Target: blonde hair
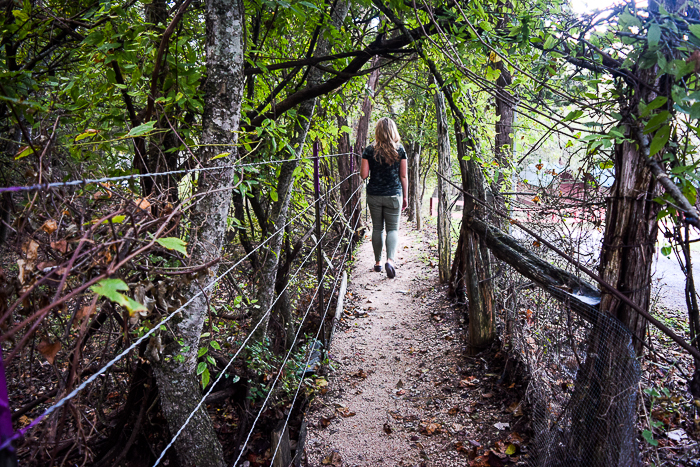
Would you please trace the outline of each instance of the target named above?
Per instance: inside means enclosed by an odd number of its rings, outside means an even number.
[[[400,142],[400,138],[397,127],[394,121],[388,117],[384,117],[377,122],[375,130],[375,141],[374,145],[375,149],[375,159],[381,163],[392,165],[400,159],[397,148]]]

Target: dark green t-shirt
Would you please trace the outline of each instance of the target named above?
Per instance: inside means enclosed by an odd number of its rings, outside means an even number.
[[[363,151],[362,158],[368,160],[370,172],[367,188],[367,194],[374,196],[393,196],[402,194],[402,187],[399,175],[400,165],[402,159],[407,159],[406,152],[401,144],[397,148],[399,155],[399,160],[391,165],[382,163],[376,160],[374,156],[374,146],[370,145]]]

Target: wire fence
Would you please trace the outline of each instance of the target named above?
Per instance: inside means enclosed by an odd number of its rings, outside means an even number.
[[[260,417],[272,395],[292,352],[299,347],[301,334],[304,329],[311,310],[318,296],[323,294],[324,282],[332,270],[336,278],[330,292],[332,297],[336,290],[339,278],[353,244],[353,240],[359,221],[360,197],[356,196],[363,185],[359,185],[348,197],[344,205],[335,211],[335,215],[326,217],[327,224],[324,233],[317,238],[313,237],[309,250],[287,282],[283,290],[278,291],[274,299],[255,324],[208,388],[197,405],[157,457],[154,466],[159,465],[190,421],[239,356],[251,343],[256,331],[269,316],[280,298],[308,263],[314,252],[322,249],[333,227],[339,225],[342,229],[335,246],[314,288],[308,306],[299,321],[296,333],[290,343],[275,378],[267,389],[267,394],[239,452],[236,465],[243,454]],[[176,316],[197,298],[203,295],[209,300],[208,295],[223,279],[235,271],[274,238],[289,232],[290,227],[309,214],[310,210],[323,204],[328,205],[330,198],[338,194],[342,186],[358,173],[354,172],[320,193],[317,179],[317,195],[315,201],[302,209],[243,256],[234,262],[195,295],[166,314],[141,335],[69,392],[44,410],[31,421],[11,435],[3,438],[0,450],[11,449],[12,443],[22,438],[84,391],[90,385],[105,375],[119,362],[130,359],[157,332],[164,329],[168,322]],[[159,173],[136,174],[127,176],[96,178],[22,186],[0,188],[0,192],[46,191],[57,188],[133,180],[140,178],[176,174],[182,175],[195,172],[276,164],[310,159],[299,158],[293,159],[190,169]],[[321,334],[331,302],[321,300],[325,308],[315,332],[315,340]],[[36,320],[35,324],[28,332],[33,332],[37,323],[47,315],[38,312],[20,324],[25,326]],[[303,374],[299,381],[292,402],[292,407],[296,404],[303,382]],[[338,219],[349,211],[356,224],[352,228],[347,221]],[[316,160],[351,155],[343,154],[317,155]],[[342,255],[337,262],[336,254],[342,246],[346,246]],[[5,312],[5,318],[12,315],[15,308],[11,307]],[[97,224],[111,223],[113,214],[104,221]],[[235,186],[217,188],[217,191],[235,188]],[[151,246],[160,234],[160,229],[151,241]],[[203,197],[195,196],[191,199],[197,203]],[[312,351],[308,351],[307,366],[311,358]],[[285,429],[289,421],[290,411],[285,421]],[[16,327],[13,332],[19,332],[22,327]],[[274,458],[279,448],[279,443],[275,448]],[[165,222],[173,218],[173,211]],[[348,205],[353,201],[354,205],[348,210]],[[81,290],[88,290],[85,285]]]
[[[531,287],[531,283],[511,282],[504,318],[513,357],[523,363],[529,378],[526,397],[529,403],[534,438],[531,445],[533,449],[528,464],[532,466],[631,466],[639,464],[636,431],[638,386],[640,379],[640,369],[636,359],[631,333],[614,318],[591,308],[592,321],[585,319],[566,305],[554,299],[544,290]]]
[[[504,293],[501,320],[511,357],[522,364],[528,377],[526,395],[533,435],[528,465],[535,467],[572,466],[623,467],[639,465],[639,450],[637,438],[637,415],[641,369],[635,353],[633,337],[620,321],[599,309],[599,296],[583,297],[587,303],[572,303],[563,298],[565,293],[555,297],[557,290],[546,290],[524,278],[507,265],[501,265],[505,270],[499,283]],[[561,250],[567,252],[588,268],[596,270],[600,237],[596,230],[604,219],[598,192],[588,193],[581,189],[571,195],[570,182],[559,183],[556,179],[546,192],[540,189],[538,193],[518,193],[519,197],[513,199],[513,210],[517,218]],[[561,269],[580,277],[578,268],[518,229],[513,229],[513,234],[531,251]],[[549,196],[545,193],[559,193],[559,197]]]

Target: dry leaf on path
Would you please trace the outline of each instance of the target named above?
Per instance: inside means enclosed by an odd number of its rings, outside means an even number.
[[[356,413],[355,412],[351,412],[349,408],[345,407],[342,407],[337,409],[338,413],[345,418],[351,417],[356,415]]]
[[[320,423],[321,427],[325,428],[329,426],[332,420],[336,418],[335,416],[330,416],[332,417],[323,417],[320,419]]]
[[[54,364],[55,357],[58,352],[61,348],[61,343],[58,341],[51,343],[47,338],[43,338],[37,346],[37,350],[43,355],[50,364]]]
[[[448,414],[450,415],[454,415],[458,413],[460,411],[459,406],[456,405],[448,410]]]
[[[359,369],[357,372],[349,374],[351,375],[350,376],[356,377],[358,378],[365,379],[369,376],[368,375],[363,369]]]
[[[461,386],[459,387],[476,387],[478,382],[474,376],[470,376],[460,381],[459,385]]]
[[[331,453],[322,460],[322,464],[325,465],[330,465],[334,467],[342,467],[342,460],[340,454],[336,451],[332,451]]]
[[[389,423],[384,423],[383,428],[384,432],[388,434],[391,434],[393,431]]]

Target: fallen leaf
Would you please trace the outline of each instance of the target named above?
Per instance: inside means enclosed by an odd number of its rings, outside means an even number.
[[[499,423],[495,423],[494,426],[495,427],[499,430],[504,430],[510,427],[510,425],[509,423],[497,422]]]
[[[674,430],[667,433],[667,437],[672,440],[676,442],[680,442],[688,439],[688,436],[685,430],[681,428]]]
[[[146,199],[144,198],[134,199],[134,205],[135,203],[136,207],[142,210],[146,210],[151,207],[151,203]]]
[[[506,449],[504,453],[510,456],[511,456],[517,452],[517,448],[515,445],[511,444],[509,444]]]
[[[419,428],[421,432],[429,436],[431,436],[436,433],[439,432],[440,428],[438,424],[434,423],[422,423]]]
[[[505,410],[506,413],[511,413],[515,416],[518,417],[523,415],[522,406],[521,402],[514,402],[508,406]]]
[[[351,412],[349,408],[345,407],[341,407],[343,408],[338,408],[337,410],[340,415],[346,418],[351,417],[356,415],[356,413],[355,412]]]
[[[325,428],[329,426],[332,420],[335,419],[335,416],[330,416],[332,417],[323,417],[320,419],[320,423],[321,427]]]
[[[448,410],[448,414],[450,415],[454,415],[458,413],[460,409],[459,410],[459,406],[455,406]]]
[[[322,464],[325,465],[330,465],[334,467],[342,467],[342,460],[340,454],[336,451],[332,451],[331,453],[322,460]]]
[[[508,441],[513,444],[518,445],[524,442],[524,439],[517,432],[513,432],[507,437],[507,441]]]
[[[478,380],[477,379],[476,381],[474,376],[470,376],[460,381],[459,385],[461,386],[459,387],[476,387],[477,385]]]
[[[323,388],[328,386],[328,382],[327,380],[323,378],[320,378],[315,381],[315,383],[317,388]]]
[[[50,364],[54,364],[55,357],[58,352],[61,348],[61,344],[59,341],[51,342],[45,336],[37,346],[37,350],[43,355]]]
[[[483,396],[482,397],[487,399],[493,397],[493,394],[491,393],[485,393],[481,395]]]
[[[68,247],[67,240],[63,239],[55,242],[51,242],[50,244],[51,248],[63,254],[67,253],[67,245]]]
[[[96,304],[86,306],[82,307],[77,311],[73,324],[74,326],[78,324],[85,318],[89,317],[96,312]]]
[[[384,423],[383,428],[384,432],[388,434],[391,434],[393,431],[389,423]]]
[[[404,383],[403,384],[402,380],[399,380],[396,385],[397,390],[398,389],[401,389],[403,387]]]
[[[504,467],[505,463],[496,453],[492,451],[488,451],[487,456],[488,461],[487,461],[489,466],[492,467]]]
[[[22,250],[26,257],[27,262],[31,263],[35,262],[38,256],[38,251],[39,245],[35,240],[30,240],[22,245]]]
[[[363,369],[361,369],[354,373],[351,373],[350,376],[357,377],[357,378],[366,379],[368,375],[367,374]]]
[[[51,219],[47,219],[41,227],[41,231],[42,230],[48,234],[52,234],[54,232],[58,229],[58,224],[55,220]]]
[[[406,391],[402,389],[397,391],[396,390],[396,395],[403,395],[407,392]]]
[[[31,420],[28,416],[24,415],[19,418],[19,422],[22,427],[29,425],[31,422]]]

